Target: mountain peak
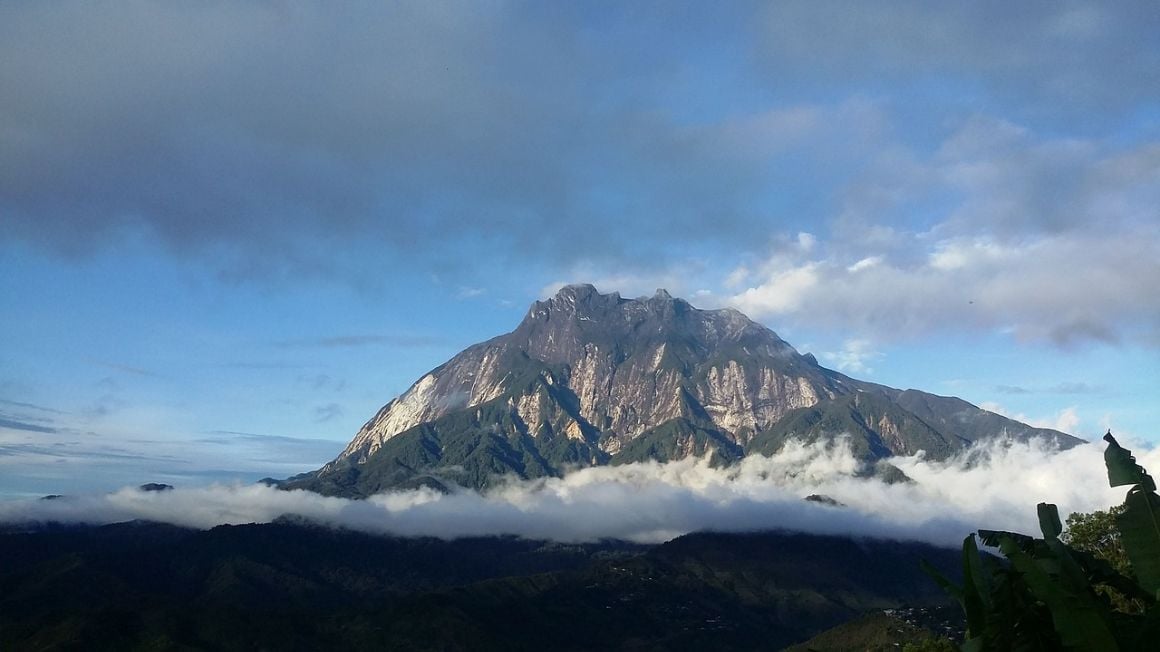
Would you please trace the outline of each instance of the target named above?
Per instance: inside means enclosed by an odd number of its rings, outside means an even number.
[[[567,284],[560,288],[552,298],[553,301],[584,301],[596,296],[601,296],[598,290],[591,284],[584,283],[582,284]]]
[[[721,463],[750,454],[771,454],[789,441],[850,436],[855,454],[866,461],[923,450],[941,460],[975,440],[999,435],[1056,437],[1065,446],[1070,438],[1056,432],[1040,430],[985,412],[964,401],[865,383],[820,367],[813,356],[803,355],[767,328],[732,309],[702,310],[660,289],[651,297],[624,299],[618,293],[602,294],[591,284],[565,285],[549,299],[535,302],[515,330],[470,347],[428,373],[366,423],[340,457],[310,476],[285,485],[367,495],[390,486],[443,486],[447,482],[482,488],[505,472],[527,477],[562,474],[568,468],[712,454]]]

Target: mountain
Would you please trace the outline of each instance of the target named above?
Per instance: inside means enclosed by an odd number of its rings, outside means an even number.
[[[613,541],[567,544],[503,537],[453,540],[386,537],[288,522],[217,527],[203,532],[141,521],[96,527],[52,526],[0,533],[0,558],[16,561],[0,565],[0,650],[450,650],[779,649],[861,615],[904,606],[930,608],[950,601],[919,566],[922,558],[956,580],[961,553],[924,544],[775,532],[690,534],[653,547]]]
[[[514,331],[472,346],[425,375],[371,418],[336,459],[318,470],[278,483],[284,488],[304,488],[326,494],[360,497],[391,488],[459,485],[483,489],[509,473],[524,478],[559,476],[570,468],[711,455],[714,464],[727,464],[750,454],[773,454],[791,439],[811,441],[849,435],[854,453],[868,462],[924,450],[931,459],[943,459],[977,441],[999,436],[1021,439],[1041,436],[1066,447],[1082,441],[1058,431],[1035,428],[981,409],[963,400],[864,382],[820,366],[812,354],[803,355],[769,329],[733,309],[700,310],[660,289],[652,298],[624,299],[618,294],[600,294],[592,285],[569,285],[548,300],[535,302]]]

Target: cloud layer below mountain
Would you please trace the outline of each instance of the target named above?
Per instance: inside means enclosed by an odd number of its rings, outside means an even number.
[[[270,521],[286,514],[333,526],[400,536],[455,537],[508,534],[565,541],[583,541],[609,537],[654,543],[697,530],[738,531],[773,529],[925,541],[952,546],[978,527],[1037,533],[1036,502],[1058,503],[1062,514],[1105,508],[1122,500],[1123,489],[1108,489],[1102,458],[1102,445],[1089,444],[1059,452],[1040,442],[993,444],[940,464],[916,456],[891,460],[916,482],[890,485],[875,479],[854,477],[858,464],[843,441],[831,446],[791,444],[774,457],[751,457],[734,467],[716,470],[702,460],[589,468],[559,478],[510,482],[484,494],[468,491],[445,495],[426,490],[388,493],[360,501],[322,496],[302,491],[286,492],[261,485],[214,486],[158,492],[127,488],[110,494],[0,503],[0,522],[106,523],[143,518],[197,528]],[[1137,455],[1145,467],[1160,468],[1159,448]],[[803,500],[811,493],[827,496],[843,504],[839,507]]]

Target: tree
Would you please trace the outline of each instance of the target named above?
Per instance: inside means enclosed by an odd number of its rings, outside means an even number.
[[[1073,513],[1066,519],[1066,530],[1060,537],[1063,542],[1076,550],[1086,552],[1109,563],[1116,572],[1125,577],[1134,577],[1132,568],[1114,520],[1124,513],[1124,505],[1117,505],[1105,510],[1099,510],[1088,513]],[[1116,589],[1105,584],[1095,586],[1096,591],[1107,596],[1115,610],[1136,615],[1142,613],[1144,606],[1141,601],[1130,599]]]
[[[1105,509],[1087,513],[1073,513],[1067,517],[1065,530],[1060,539],[1073,548],[1087,552],[1108,562],[1118,572],[1125,575],[1132,575],[1131,566],[1121,540],[1119,532],[1116,528],[1115,519],[1123,514],[1124,508],[1122,504]]]

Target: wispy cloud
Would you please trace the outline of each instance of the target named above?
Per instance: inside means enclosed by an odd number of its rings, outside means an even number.
[[[995,387],[995,391],[1002,394],[1017,395],[1044,394],[1077,395],[1100,395],[1108,392],[1108,387],[1082,382],[1064,382],[1053,385],[1047,386],[1035,386],[1031,387],[1007,385],[999,385]]]
[[[226,430],[183,436],[157,428],[146,437],[113,429],[90,430],[86,428],[53,427],[52,432],[5,428],[0,424],[0,497],[31,493],[77,493],[151,481],[200,484],[222,479],[253,480],[267,476],[286,476],[317,467],[335,457],[342,449],[344,442],[318,438],[265,435],[250,432]]]
[[[1070,434],[1077,432],[1081,423],[1078,408],[1074,406],[1065,407],[1055,414],[1047,417],[1037,417],[1009,410],[1004,406],[994,402],[984,402],[979,406],[989,411],[997,413],[1038,428],[1047,428]]]
[[[856,374],[873,374],[873,369],[870,365],[876,360],[883,358],[884,354],[874,349],[870,341],[863,339],[847,339],[843,344],[842,350],[837,352],[824,352],[820,354],[823,360],[832,364],[839,370]]]
[[[58,415],[63,415],[67,413],[58,409],[57,409],[31,403],[0,399],[0,403],[11,407]]]
[[[343,409],[338,403],[330,403],[328,404],[314,407],[315,423],[324,423],[340,417],[345,413]]]
[[[151,377],[156,378],[161,376],[156,372],[142,367],[114,362],[99,360],[88,360],[91,364],[108,369],[136,376]]]
[[[323,336],[317,337],[277,341],[275,345],[282,348],[300,349],[315,348],[356,348],[372,346],[401,347],[427,347],[440,346],[447,343],[444,337],[433,335],[386,334],[364,334],[357,335]]]
[[[1047,393],[1060,394],[1082,394],[1087,395],[1107,393],[1107,388],[1101,385],[1097,385],[1081,382],[1064,382],[1049,387],[1045,390]]]
[[[487,289],[479,287],[462,286],[455,292],[455,297],[460,300],[475,298],[482,296],[487,293]]]
[[[1001,394],[1016,395],[1024,395],[1031,394],[1034,392],[1027,388],[1021,386],[1003,385],[999,385],[994,388],[996,392]]]
[[[0,415],[0,428],[7,428],[31,432],[48,433],[55,433],[58,431],[55,427],[44,425],[40,423],[33,423],[16,419],[10,418]]]

